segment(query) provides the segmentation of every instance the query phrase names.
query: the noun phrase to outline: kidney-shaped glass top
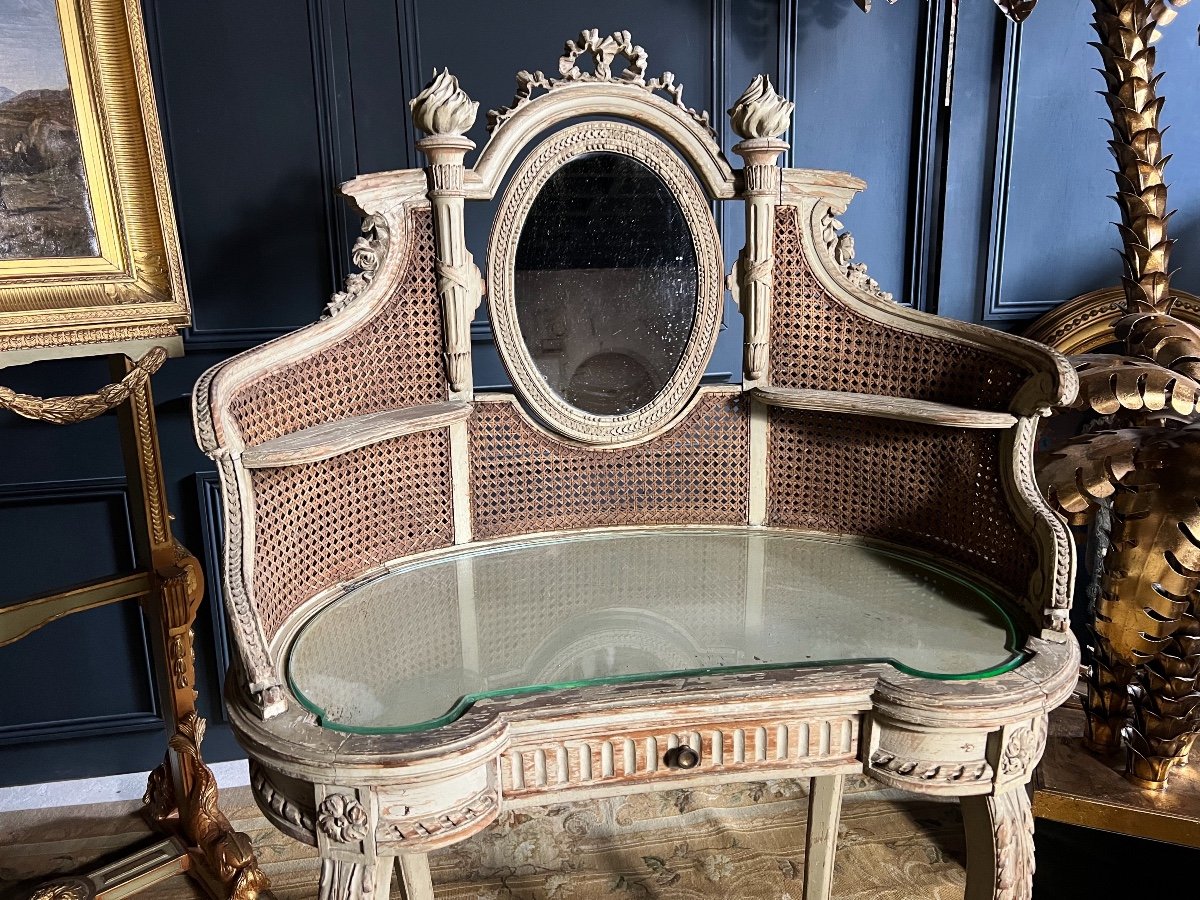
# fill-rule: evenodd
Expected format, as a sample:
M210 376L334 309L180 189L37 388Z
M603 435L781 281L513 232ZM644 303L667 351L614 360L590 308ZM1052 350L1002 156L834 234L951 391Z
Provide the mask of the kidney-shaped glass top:
M851 661L886 661L909 673L936 678L982 678L1006 671L1020 662L1015 627L984 589L908 555L830 538L748 529L664 528L584 533L539 540L526 538L461 549L404 567L354 589L316 614L295 639L288 660L289 683L299 699L331 729L370 733L420 730L453 720L479 698L692 673L763 669Z

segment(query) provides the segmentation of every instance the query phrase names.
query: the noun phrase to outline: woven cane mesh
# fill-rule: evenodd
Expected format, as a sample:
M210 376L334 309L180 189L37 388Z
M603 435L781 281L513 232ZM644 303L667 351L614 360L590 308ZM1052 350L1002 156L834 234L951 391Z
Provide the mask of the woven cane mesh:
M405 697L371 691L370 686L389 685L402 694L404 686L419 691L431 673L456 671L463 666L462 642L456 572L452 566L431 566L398 578L386 578L355 590L351 596L323 611L319 620L318 639L302 639L293 651L290 665L298 687L318 703L329 720L342 722L371 721L399 721L404 714L386 711L404 706ZM411 624L420 622L420 641L412 640Z
M386 440L321 462L276 469L250 470L256 511L253 579L254 601L269 640L299 604L320 591L398 557L451 544L454 536L448 429L443 429Z
M920 549L954 560L1006 587L1017 597L1024 597L1036 561L1034 547L1008 506L1001 478L1000 432L790 410L773 410L770 415L768 523L822 532L872 537Z
M473 531L477 538L606 525L703 524L743 524L747 521L748 469L748 418L744 401L739 395L709 394L669 432L642 445L620 449L596 449L568 446L549 438L528 424L511 403L479 403L471 419L471 484Z
M563 638L546 633L547 609L552 608L554 621L565 623L566 630L590 620L596 611L614 608L635 609L660 609L664 598L671 598L670 618L685 625L698 646L717 646L717 636L742 631L746 612L746 543L736 540L683 540L672 542L627 540L561 545L570 564L564 565L562 555L542 555L526 559L519 586L514 585L512 569L500 555L478 555L472 562L475 594L486 601L477 604L483 671L497 672L546 662L535 658L537 648L546 643L563 646ZM521 606L485 600L515 590L521 595L545 598L543 602ZM622 570L649 573L649 577L633 580L623 579L621 593L613 594L614 574ZM563 672L528 670L532 683L562 678ZM681 669L695 666L695 658L679 661ZM672 653L663 653L662 660L672 659ZM572 553L573 546L585 551Z
M442 359L441 311L435 288L432 220L427 207L409 212L408 255L401 281L389 305L331 347L272 371L241 388L229 403L231 414L240 427L245 444L250 446L318 424L389 409L395 409L445 401L447 394ZM393 254L404 250L393 246Z
M1015 393L1031 374L1004 358L973 347L927 335L900 330L859 314L834 298L819 284L803 257L798 210L783 205L777 209L774 236L775 261L771 321L770 383L778 387L836 390L918 399L989 410L1006 411Z

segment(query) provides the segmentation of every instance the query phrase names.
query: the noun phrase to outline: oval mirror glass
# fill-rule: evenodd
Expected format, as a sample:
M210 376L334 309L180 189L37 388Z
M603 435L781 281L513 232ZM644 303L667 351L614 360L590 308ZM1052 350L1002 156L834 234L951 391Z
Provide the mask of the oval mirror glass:
M612 152L595 152L567 161L547 179L530 207L519 236L513 274L513 290L519 330L532 361L550 389L572 407L594 415L619 416L645 407L672 381L687 349L696 318L700 277L693 238L678 200L657 172L630 156Z

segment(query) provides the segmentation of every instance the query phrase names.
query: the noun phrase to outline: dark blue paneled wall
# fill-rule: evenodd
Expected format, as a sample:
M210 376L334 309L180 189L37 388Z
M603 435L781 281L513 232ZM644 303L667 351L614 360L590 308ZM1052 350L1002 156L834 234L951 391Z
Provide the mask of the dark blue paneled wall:
M509 102L519 68L554 70L564 40L586 27L629 30L648 51L652 71L672 70L685 85L687 103L711 110L725 147L732 143L723 114L756 72L767 71L797 106L791 164L850 170L870 183L844 218L874 276L904 303L1009 329L1077 294L1118 281L1107 137L1087 0L1045 0L1020 29L1008 24L987 0L962 0L954 83L946 84L948 0L902 0L864 15L848 0L613 0L592 4L545 0L207 0L202 4L143 0L195 316L186 358L169 362L154 384L177 532L215 574L219 519L210 464L193 446L187 397L199 373L228 355L313 320L345 275L357 221L334 196L335 185L358 173L418 165L406 104L436 66L448 65L483 109ZM69 617L0 652L0 785L149 769L164 749L141 621L135 605L126 604ZM0 604L131 565L128 511L113 417L63 430L0 416L0 540L6 566ZM1200 54L1190 7L1168 31L1161 45L1171 175L1179 287L1200 291ZM225 656L219 616L210 602L196 627L202 706L212 723L206 748L210 760L236 755L217 700ZM3 370L0 382L36 394L78 393L108 380L102 361L74 361ZM711 372L737 372L741 328L732 306ZM486 386L505 381L482 320L476 329L477 377ZM731 203L722 215L728 259L741 243L741 209ZM472 252L484 259L488 209L469 210Z

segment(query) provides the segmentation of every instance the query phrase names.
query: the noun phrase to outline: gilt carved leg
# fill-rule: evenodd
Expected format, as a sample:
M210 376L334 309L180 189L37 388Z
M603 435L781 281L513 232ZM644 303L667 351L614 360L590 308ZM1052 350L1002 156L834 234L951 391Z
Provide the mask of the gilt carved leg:
M1034 869L1034 827L1029 797L1024 785L1020 784L1002 794L965 796L960 800L967 840L967 880L965 900L1031 900Z
M828 900L831 894L840 814L844 783L844 775L827 775L810 778L809 804L804 875L804 900Z
M172 535L151 389L148 380L137 386L118 410L130 495L138 510L135 548L139 566L151 574L151 590L143 599L143 608L150 624L152 648L161 677L157 686L172 730L164 763L151 773L145 797L147 815L157 826L181 839L189 860L188 870L211 897L252 900L268 889L268 882L257 863L249 837L233 829L218 807L217 782L200 755L205 723L198 715L192 627L204 594L204 580L199 562ZM122 376L131 364L122 357L114 360L114 375Z

